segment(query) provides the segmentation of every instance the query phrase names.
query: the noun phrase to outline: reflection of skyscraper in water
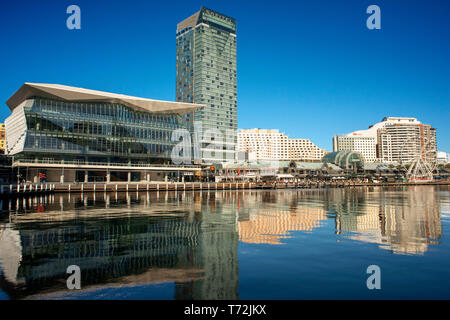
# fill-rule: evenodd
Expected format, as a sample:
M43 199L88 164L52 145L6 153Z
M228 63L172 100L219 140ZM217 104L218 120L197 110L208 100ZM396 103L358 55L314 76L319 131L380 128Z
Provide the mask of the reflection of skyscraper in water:
M201 205L201 231L198 238L199 245L196 249L196 256L198 263L204 271L204 278L186 283L176 285L176 299L210 299L214 300L221 299L238 299L238 263L237 248L239 242L236 223L236 211L230 203L235 198L229 193L222 194L221 192L202 194Z
M7 257L1 257L5 280L2 288L14 298L38 293L43 289L64 290L61 280L66 278L66 268L70 265L79 265L82 271L82 282L84 287L97 286L107 283L118 284L131 284L123 278L132 275L140 275L151 269L153 275L168 275L167 269L176 274L175 278L197 278L202 276L202 270L195 265L195 257L188 257L197 244L197 239L199 231L199 224L173 220L162 223L146 223L141 219L135 219L128 221L118 219L107 224L98 225L92 220L89 225L64 228L52 227L37 231L24 229L17 231L20 235L20 240L14 243L16 248L20 249L21 262L5 270L4 263L8 264ZM169 276L162 279L155 277L146 279L151 283L165 282L175 280ZM11 252L13 247L5 248L6 253Z
M351 239L381 244L381 248L390 250L394 253L417 254L422 254L428 250L429 244L437 244L442 234L438 193L435 188L416 186L400 192L388 191L374 191L377 195L371 198L371 191L365 197L361 197L356 190L351 194L341 190L334 190L333 200L330 209L336 210L336 231Z
M51 221L52 211L47 211L39 223L29 224L32 213L23 216L23 223L19 223L21 216L17 217L15 230L2 226L0 244L1 288L13 298L29 297L45 291L55 295L67 293L64 280L67 278L66 267L73 264L80 266L82 273L83 292L104 287L127 286L168 282L177 282L176 298L190 299L224 298L229 299L237 298L238 269L237 264L237 231L235 225L235 213L226 214L225 222L220 213L215 217L196 207L193 195L185 194L181 202L171 197L152 202L151 206L143 205L134 199L126 198L134 217L120 215L116 218L106 215L110 210L92 208L94 215L72 215L73 208L82 203L86 203L86 199L75 199L73 204L64 203L67 214L57 211L68 220ZM166 215L153 216L161 210L161 206L165 208ZM101 207L103 203L97 199L97 207ZM108 203L113 206L115 202L108 198ZM175 216L176 211L186 214ZM146 202L145 195L140 201ZM123 198L117 202L125 202ZM61 201L56 201L58 207ZM180 286L185 288L179 291Z

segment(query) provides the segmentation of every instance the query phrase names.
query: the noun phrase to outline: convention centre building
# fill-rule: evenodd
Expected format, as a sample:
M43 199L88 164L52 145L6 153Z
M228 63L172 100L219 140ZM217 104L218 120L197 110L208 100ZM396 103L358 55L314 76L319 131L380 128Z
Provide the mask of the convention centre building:
M188 129L184 115L203 107L199 104L162 101L54 84L25 83L6 102L12 113L5 121L6 139L5 153L13 157L13 166L19 168L18 181L24 180L39 183L43 179L49 182L134 181L167 180L170 176L191 175L196 168L185 165L177 166L171 162L171 150L177 142L172 142L171 135L175 129Z

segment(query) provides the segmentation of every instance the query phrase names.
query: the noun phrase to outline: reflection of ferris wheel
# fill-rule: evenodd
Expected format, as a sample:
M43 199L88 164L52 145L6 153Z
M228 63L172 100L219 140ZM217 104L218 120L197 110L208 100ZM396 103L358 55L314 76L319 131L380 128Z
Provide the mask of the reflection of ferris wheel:
M436 168L436 151L434 145L434 141L425 136L415 136L413 137L409 137L404 143L400 157L402 163L409 166L408 170L406 174L408 181L433 181L433 173Z

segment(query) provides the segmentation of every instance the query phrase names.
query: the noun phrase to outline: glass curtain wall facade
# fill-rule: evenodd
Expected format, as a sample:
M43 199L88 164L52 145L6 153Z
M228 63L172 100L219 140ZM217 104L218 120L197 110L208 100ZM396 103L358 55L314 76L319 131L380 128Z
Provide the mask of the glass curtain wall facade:
M119 103L85 102L68 102L38 97L34 97L15 109L8 120L11 128L20 128L14 143L21 144L20 149L13 145L9 145L10 152L17 158L54 160L79 160L95 162L128 163L134 164L161 163L169 163L172 148L176 143L171 141L171 134L175 129L186 128L186 122L183 116L176 114L159 114L137 111ZM14 136L13 129L10 136Z
M201 122L203 132L202 137L202 160L207 163L234 160L237 141L237 91L236 42L236 23L234 19L206 8L202 7L200 11L178 24L176 39L176 101L195 103L205 105L205 107L185 116L192 130L195 121ZM205 131L215 131L219 130L222 136L223 145L211 146L215 143Z

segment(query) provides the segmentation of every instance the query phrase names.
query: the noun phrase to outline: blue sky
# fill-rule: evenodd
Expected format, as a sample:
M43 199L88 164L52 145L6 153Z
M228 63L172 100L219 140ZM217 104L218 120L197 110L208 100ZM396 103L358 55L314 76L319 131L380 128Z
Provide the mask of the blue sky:
M438 149L450 152L450 19L450 1L428 0L372 0L256 1L252 0L208 1L147 1L102 0L38 1L1 1L0 20L1 33L0 72L0 121L11 113L4 102L25 82L57 83L156 99L175 100L175 32L177 23L197 11L203 5L237 19L238 59L238 128L277 128L294 138L308 138L323 148L331 150L331 136L365 128L387 116L412 116L437 128ZM66 25L66 7L76 3L81 9L81 30L67 30ZM366 29L366 7L376 3L381 9L381 30Z

